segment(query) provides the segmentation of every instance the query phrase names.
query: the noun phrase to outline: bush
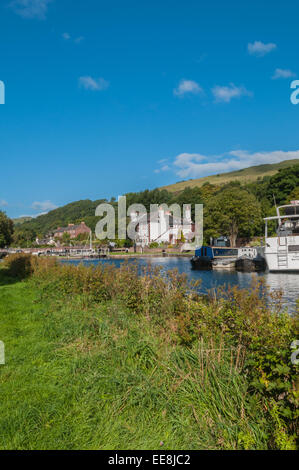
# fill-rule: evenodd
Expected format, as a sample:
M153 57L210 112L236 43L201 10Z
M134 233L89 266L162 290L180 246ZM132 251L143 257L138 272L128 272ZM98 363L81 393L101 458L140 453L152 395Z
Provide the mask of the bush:
M159 243L157 242L154 242L150 243L149 247L152 249L160 248L159 247Z
M33 259L31 255L23 254L13 254L5 258L4 262L4 266L6 269L9 276L14 278L23 279L29 277L33 272Z

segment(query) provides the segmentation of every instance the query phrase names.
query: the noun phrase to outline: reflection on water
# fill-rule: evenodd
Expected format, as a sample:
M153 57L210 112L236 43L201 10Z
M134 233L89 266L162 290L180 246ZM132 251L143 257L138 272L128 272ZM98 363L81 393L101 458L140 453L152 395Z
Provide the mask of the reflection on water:
M191 270L190 258L185 257L160 257L156 258L138 258L134 259L130 258L128 262L137 262L140 267L149 265L153 267L160 266L164 272L172 269L176 269L181 273L186 273L189 279L201 281L198 289L202 292L206 292L211 289L226 285L234 286L236 285L242 288L249 288L252 282L253 278L264 278L271 291L277 291L282 290L283 296L283 304L291 311L295 309L296 301L299 297L299 274L289 273L243 273L235 271L203 271ZM100 260L84 260L83 263L87 265L95 264L114 264L119 267L126 260L120 259L102 259ZM80 264L80 260L61 261L64 263Z
M290 305L293 310L295 308L297 299L299 299L299 274L291 273L266 273L264 275L267 284L273 292L281 289L283 293L283 300L286 304Z

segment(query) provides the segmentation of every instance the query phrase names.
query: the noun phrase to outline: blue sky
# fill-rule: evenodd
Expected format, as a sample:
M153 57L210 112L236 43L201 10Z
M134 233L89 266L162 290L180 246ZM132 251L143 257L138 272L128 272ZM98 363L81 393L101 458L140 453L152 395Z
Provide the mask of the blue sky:
M0 210L5 210L10 216L35 215L72 201L86 198L97 199L169 184L178 181L238 169L256 164L277 162L288 158L299 158L299 107L290 103L290 83L299 76L298 6L289 0L272 2L266 1L173 1L75 0L2 0L0 6L0 80L6 84L5 105L0 105L0 149L1 167Z

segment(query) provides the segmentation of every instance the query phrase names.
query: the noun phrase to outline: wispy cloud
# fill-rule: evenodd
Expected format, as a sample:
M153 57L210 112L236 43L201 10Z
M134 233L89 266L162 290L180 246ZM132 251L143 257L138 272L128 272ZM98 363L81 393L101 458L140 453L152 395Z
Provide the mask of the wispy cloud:
M277 45L274 43L268 43L266 44L260 41L256 41L253 43L249 43L248 46L248 50L249 54L254 55L260 57L262 57L269 53L277 48Z
M32 18L36 18L41 20L45 19L47 14L48 6L53 0L12 0L9 5L13 10L17 14L22 17L31 19Z
M36 214L23 214L18 216L17 218L28 218L37 219L35 218L39 217L43 215L45 215L49 212L47 211L45 212L44 212Z
M6 200L2 199L0 199L0 207L7 207L8 206L8 202Z
M244 150L235 150L219 155L213 155L209 156L196 153L183 153L177 156L173 162L173 168L176 174L182 178L198 178L209 175L238 170L252 166L264 164L275 163L290 159L299 159L299 150L291 151L281 151L257 152L251 153Z
M95 79L90 76L84 76L79 78L79 85L84 88L88 90L97 91L101 91L107 89L110 85L110 83L103 78L101 78Z
M155 170L154 172L158 174L159 173L169 171L171 170L171 167L168 165L164 165L160 168Z
M232 83L228 86L215 86L212 90L212 92L214 96L216 102L223 102L228 103L234 98L238 98L242 96L252 96L253 94L252 92L248 91L245 87L241 86L237 87Z
M283 69L277 68L275 71L273 76L272 77L273 80L283 78L289 78L294 77L297 75L290 70L288 69Z
M80 44L84 39L84 37L82 36L78 37L73 39L71 35L70 34L66 32L67 33L63 33L62 36L65 41L70 41L75 43L76 44Z
M188 80L182 79L179 83L178 87L173 90L175 96L179 96L181 97L187 94L199 94L203 92L203 90L202 89L198 83L192 80Z
M74 39L74 41L76 44L80 44L85 38L82 36L79 37Z
M37 211L41 211L42 213L46 213L57 208L57 206L50 201L48 200L49 201L40 202L36 201L32 204L31 208Z

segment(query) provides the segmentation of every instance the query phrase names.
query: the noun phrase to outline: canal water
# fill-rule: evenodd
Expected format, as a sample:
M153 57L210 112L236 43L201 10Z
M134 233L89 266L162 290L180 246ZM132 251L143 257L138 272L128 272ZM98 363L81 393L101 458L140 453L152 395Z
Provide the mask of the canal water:
M234 271L207 271L191 270L190 258L184 257L159 257L155 258L130 258L126 261L133 264L137 262L140 267L149 265L153 267L160 266L164 272L172 269L176 269L181 273L186 273L189 279L194 280L200 280L199 291L205 293L210 290L223 286L238 286L243 289L250 288L253 278L259 279L264 278L271 291L282 291L283 304L290 312L296 310L296 300L299 299L299 274L289 273L245 273ZM60 262L64 263L79 264L80 262L86 265L96 265L100 263L104 265L109 264L113 264L119 267L122 263L126 262L124 259L102 259L98 260L65 260Z

